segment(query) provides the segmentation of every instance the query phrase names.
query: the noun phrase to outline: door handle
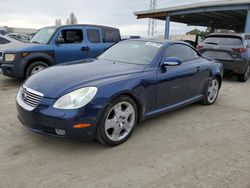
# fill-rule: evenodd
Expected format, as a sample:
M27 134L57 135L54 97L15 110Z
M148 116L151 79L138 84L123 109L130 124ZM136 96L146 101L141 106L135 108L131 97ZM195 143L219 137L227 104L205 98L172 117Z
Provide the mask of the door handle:
M199 73L201 71L201 67L199 66L196 67L196 68Z
M89 51L91 49L87 46L83 47L82 46L81 51Z

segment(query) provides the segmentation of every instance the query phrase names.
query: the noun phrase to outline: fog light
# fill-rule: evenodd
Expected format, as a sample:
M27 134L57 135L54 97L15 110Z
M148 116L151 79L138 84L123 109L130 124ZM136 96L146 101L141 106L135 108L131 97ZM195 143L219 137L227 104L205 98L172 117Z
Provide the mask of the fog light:
M64 136L65 134L65 130L59 129L55 129L55 132L59 135Z

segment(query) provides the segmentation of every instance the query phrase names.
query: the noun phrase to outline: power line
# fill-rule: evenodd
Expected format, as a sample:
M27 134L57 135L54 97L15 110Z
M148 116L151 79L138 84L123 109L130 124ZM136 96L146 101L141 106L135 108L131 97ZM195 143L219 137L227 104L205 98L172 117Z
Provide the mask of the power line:
M157 32L157 21L154 19L150 18L149 20L148 29L148 37L152 37L156 36ZM157 0L150 0L150 10L155 10L157 7Z

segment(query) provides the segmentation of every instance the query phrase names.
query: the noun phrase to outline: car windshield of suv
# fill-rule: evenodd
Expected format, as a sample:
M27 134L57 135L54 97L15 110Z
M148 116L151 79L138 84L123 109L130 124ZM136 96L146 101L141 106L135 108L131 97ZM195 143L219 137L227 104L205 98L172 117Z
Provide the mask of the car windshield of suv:
M150 63L156 55L162 45L163 44L155 42L137 41L131 41L127 40L129 41L124 41L117 44L110 48L98 57L98 59L109 60L117 62L123 62L133 64L138 64L145 65Z
M242 45L242 39L240 37L228 36L210 36L204 39L206 40L203 40L203 43L207 44L224 45L226 46L231 45L231 46Z
M34 36L30 42L32 43L47 44L55 32L56 30L56 28L46 28L39 30L35 36Z

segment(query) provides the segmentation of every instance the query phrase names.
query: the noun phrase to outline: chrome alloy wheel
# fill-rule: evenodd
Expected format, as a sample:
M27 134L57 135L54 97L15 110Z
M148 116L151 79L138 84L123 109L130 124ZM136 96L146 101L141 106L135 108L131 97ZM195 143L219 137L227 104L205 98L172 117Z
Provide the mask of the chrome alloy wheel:
M46 67L39 65L40 66L35 66L31 71L31 75L33 75L45 69Z
M208 92L207 99L209 103L213 103L216 99L219 91L219 83L217 79L213 79L210 83L208 88Z
M135 124L135 110L131 104L127 102L120 102L113 107L108 114L105 121L105 131L106 135L110 140L115 141L119 141L127 137Z

